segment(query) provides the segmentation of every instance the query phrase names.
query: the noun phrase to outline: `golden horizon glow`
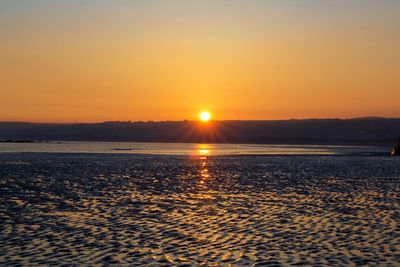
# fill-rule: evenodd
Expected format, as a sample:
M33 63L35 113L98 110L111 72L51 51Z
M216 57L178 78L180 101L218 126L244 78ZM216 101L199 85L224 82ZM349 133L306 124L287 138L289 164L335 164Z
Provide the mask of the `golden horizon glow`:
M203 122L207 122L211 120L211 116L212 117L210 112L206 111L202 111L199 115L199 119Z
M79 1L59 1L37 0L33 1L0 1L0 121L71 122L198 120L198 110L207 109L218 115L218 120L272 120L322 118L348 118L374 116L400 117L399 100L400 38L398 27L400 23L400 1L389 0L371 1L320 1L304 0L301 5L289 0L264 1L260 0L210 0L194 1L174 0L108 1L86 0L84 9Z

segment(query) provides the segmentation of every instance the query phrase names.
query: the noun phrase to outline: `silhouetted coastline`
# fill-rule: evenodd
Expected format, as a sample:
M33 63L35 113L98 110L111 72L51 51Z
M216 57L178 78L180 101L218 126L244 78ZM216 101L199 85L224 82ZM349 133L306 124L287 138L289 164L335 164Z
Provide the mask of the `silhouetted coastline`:
M51 141L90 141L169 142L248 143L273 144L277 143L298 144L335 144L354 145L379 144L392 145L400 133L400 119L372 118L362 118L358 119L317 119L295 120L257 121L213 121L205 124L195 121L129 122L116 122L63 124L12 122L0 122L0 140L20 140L32 142L36 140Z

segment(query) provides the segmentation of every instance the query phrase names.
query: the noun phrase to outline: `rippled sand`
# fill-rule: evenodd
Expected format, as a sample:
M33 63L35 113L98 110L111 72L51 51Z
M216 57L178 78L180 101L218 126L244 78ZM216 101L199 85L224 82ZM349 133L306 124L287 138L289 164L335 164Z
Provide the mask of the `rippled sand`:
M97 264L145 265L268 266L291 265L400 265L400 160L396 158L374 157L220 157L183 157L91 154L0 154L0 265L37 264Z

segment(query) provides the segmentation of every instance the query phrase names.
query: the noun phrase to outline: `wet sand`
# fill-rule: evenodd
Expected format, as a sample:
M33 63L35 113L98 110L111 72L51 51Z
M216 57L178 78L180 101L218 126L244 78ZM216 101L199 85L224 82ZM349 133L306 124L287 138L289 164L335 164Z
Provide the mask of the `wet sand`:
M267 157L186 157L107 154L3 153L0 158L0 265L57 265L84 264L144 266L176 265L213 266L359 265L386 266L400 265L400 160L396 158L374 157L317 156Z

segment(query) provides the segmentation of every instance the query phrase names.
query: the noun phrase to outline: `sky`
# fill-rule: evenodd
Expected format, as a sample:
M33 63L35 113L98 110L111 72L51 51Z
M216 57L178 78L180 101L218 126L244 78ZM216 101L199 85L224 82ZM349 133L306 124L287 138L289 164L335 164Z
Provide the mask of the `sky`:
M399 99L400 95L400 0L320 0L269 0L135 0L67 0L0 0L0 121L73 122L172 120L196 119L200 111L208 109L216 120L266 120L300 118L346 118L370 116L400 117Z

